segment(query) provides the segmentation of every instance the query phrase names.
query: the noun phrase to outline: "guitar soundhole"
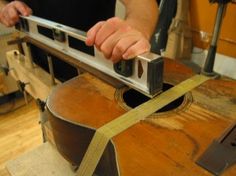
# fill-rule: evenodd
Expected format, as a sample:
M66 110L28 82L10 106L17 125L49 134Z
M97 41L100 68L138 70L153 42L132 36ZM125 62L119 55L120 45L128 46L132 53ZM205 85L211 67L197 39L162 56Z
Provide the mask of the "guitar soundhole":
M145 102L149 100L150 98L133 89L129 89L125 91L124 91L122 95L122 98L124 102L128 107L133 108L134 108ZM164 107L157 111L155 112L157 113L170 111L176 109L181 106L184 102L185 98L185 96L181 96L181 97L170 103ZM163 91L165 91L174 86L165 82L163 85Z

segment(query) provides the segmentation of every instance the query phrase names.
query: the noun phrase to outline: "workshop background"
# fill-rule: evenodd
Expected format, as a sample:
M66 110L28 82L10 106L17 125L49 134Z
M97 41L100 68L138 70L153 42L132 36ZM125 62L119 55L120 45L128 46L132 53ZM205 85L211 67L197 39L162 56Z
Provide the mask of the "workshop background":
M206 57L207 52L207 48L209 48L216 14L217 10L217 4L211 4L207 1L191 0L190 3L190 18L193 37L193 44L195 48L193 50L192 60L202 66ZM236 27L236 23L235 19L236 15L236 4L228 3L222 26L218 43L217 53L215 67L215 71L236 79L236 70L235 72L236 64L235 60L236 56L236 35L235 31Z
M5 167L4 163L8 160L13 158L37 146L42 142L40 127L34 124L38 121L38 115L39 113L35 104L30 101L28 106L24 107L21 111L15 111L7 115L0 115L0 176L7 175L4 167ZM208 0L190 0L189 13L189 20L192 37L191 39L193 44L192 51L189 60L199 66L203 66L206 58L208 49L210 45L217 9L217 4L210 4ZM224 17L217 49L216 60L214 70L217 72L230 78L236 79L236 35L235 31L236 27L236 4L229 3ZM10 50L17 48L16 46L8 46L7 41L11 36L13 29L8 29L0 25L0 66L5 67L7 66L5 53ZM18 90L17 85L11 76L7 75L1 70L0 70L0 97ZM118 1L116 14L117 16L124 17L125 10L122 4ZM4 88L4 94L1 93Z

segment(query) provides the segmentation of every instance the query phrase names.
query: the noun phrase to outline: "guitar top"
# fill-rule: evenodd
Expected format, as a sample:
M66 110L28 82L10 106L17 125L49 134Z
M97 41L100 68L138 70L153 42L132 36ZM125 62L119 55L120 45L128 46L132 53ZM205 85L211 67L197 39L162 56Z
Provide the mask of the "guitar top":
M216 80L209 80L181 97L172 104L136 124L115 136L110 140L94 172L98 175L105 175L142 176L146 175L151 176L171 176L175 175L184 176L210 176L211 174L199 166L195 163L198 158L215 139L218 139L225 129L234 121L236 112L236 81L223 78ZM137 94L126 88L116 89L108 84L89 74L85 73L55 88L49 97L47 103L49 118L58 151L73 165L80 165L84 155L94 134L97 129L127 112L133 104L138 102L141 95ZM164 80L167 87L173 86L192 76L193 72L185 66L177 62L165 59L165 67ZM232 167L225 171L223 175L228 176L236 174L236 167Z

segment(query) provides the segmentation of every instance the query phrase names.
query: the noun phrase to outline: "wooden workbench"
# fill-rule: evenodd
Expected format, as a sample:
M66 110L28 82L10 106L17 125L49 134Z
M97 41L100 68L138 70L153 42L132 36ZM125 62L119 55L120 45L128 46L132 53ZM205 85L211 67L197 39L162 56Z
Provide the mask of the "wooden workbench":
M169 111L155 114L149 117L116 136L112 140L115 146L118 165L121 175L126 176L134 175L139 176L151 175L156 176L200 176L210 176L211 174L199 166L195 163L199 156L204 152L214 139L218 139L228 126L233 123L236 117L236 81L225 78L215 80L209 80L185 95L184 100L179 106L174 109ZM95 128L98 128L109 121L126 112L129 108L113 95L120 91L113 88L90 74L84 74L77 78L66 83L65 89L73 95L65 93L59 95L55 105L57 112L61 117L65 117L77 122L82 119L79 123ZM64 123L66 130L63 131L64 127L62 129L62 135L55 128L57 135L54 141L61 147L64 139L64 144L71 144L62 146L68 151L72 153L73 158L67 158L69 161L77 158L80 147L74 144L80 144L80 141L75 142L78 138L79 133L76 133L74 128L66 128L73 125L66 122ZM193 74L192 70L181 64L166 60L165 63L165 73L164 79L167 84L175 85L189 77ZM223 175L228 176L236 175L236 167L232 167L225 171ZM63 140L58 142L59 136L63 136ZM90 100L87 103L81 100ZM64 156L66 154L59 150ZM75 133L70 133L71 129ZM109 105L109 111L106 110ZM77 124L77 128L81 128Z

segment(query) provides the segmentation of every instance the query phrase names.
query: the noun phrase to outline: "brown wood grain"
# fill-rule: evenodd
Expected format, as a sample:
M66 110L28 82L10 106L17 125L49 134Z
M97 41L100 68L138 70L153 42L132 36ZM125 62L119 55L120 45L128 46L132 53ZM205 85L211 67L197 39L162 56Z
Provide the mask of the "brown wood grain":
M5 86L3 81L4 77L4 73L0 72L0 93L4 92L4 88Z
M142 176L146 175L151 176L171 176L175 175L184 176L208 176L212 175L194 163L196 160L213 140L218 138L223 132L236 118L236 81L221 78L221 79L208 81L189 93L191 95L186 105L171 111L157 114L151 116L114 137L112 140L115 147L117 162L121 175L128 176L133 175L138 176ZM84 127L89 129L89 127L97 129L108 122L126 112L127 110L122 107L113 96L116 90L111 86L88 74L84 74L58 87L49 97L48 105L49 109L53 115L57 115L57 118L62 119L64 124L70 125L71 123L76 124L79 128ZM190 77L193 73L190 69L179 63L165 59L165 81L174 85ZM57 128L56 130L58 139L55 138L57 145L65 149L71 146L62 145L61 141L67 140L67 145L79 145L73 148L80 149L79 141L75 141L82 136L86 138L86 134L75 133L77 134L68 133ZM236 167L233 167L222 174L226 176L236 175ZM60 138L60 132L64 139ZM71 138L71 142L66 139Z
M8 176L8 173L6 169L6 162L14 159L22 154L39 146L42 142L42 134L39 122L39 112L35 102L32 100L29 104L9 113L0 115L0 176Z

